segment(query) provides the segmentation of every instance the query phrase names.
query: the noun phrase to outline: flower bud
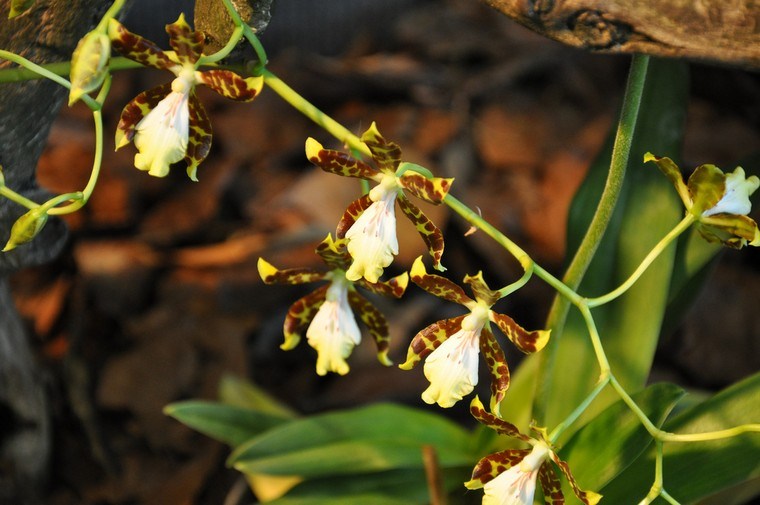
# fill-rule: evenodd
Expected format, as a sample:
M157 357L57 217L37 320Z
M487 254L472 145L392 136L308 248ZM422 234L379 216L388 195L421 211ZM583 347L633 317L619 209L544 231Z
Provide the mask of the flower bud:
M91 31L80 40L73 54L70 77L71 85L69 100L69 107L84 95L99 88L107 75L107 69L111 51L111 41L105 33L95 31Z
M40 206L30 210L19 218L12 227L10 237L2 252L7 252L13 250L18 246L29 242L39 233L47 222L48 216L45 210Z

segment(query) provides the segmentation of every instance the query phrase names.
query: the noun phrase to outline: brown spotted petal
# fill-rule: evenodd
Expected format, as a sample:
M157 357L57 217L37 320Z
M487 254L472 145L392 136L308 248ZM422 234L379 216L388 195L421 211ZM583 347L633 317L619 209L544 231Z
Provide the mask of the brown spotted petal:
M399 184L406 190L415 196L423 200L433 204L441 204L448 193L450 189L454 179L450 178L443 178L435 177L430 179L416 172L406 171L398 180Z
M339 222L336 229L336 235L339 239L343 239L348 231L362 213L373 203L368 193L361 197L350 204L344 213Z
M471 298L467 296L461 287L444 277L433 274L427 274L421 255L414 262L410 271L411 281L429 293L446 300L466 306L475 302Z
M320 287L311 293L301 298L291 305L286 316L283 328L285 340L280 347L284 350L289 350L294 348L299 342L303 334L325 300L327 290L330 285L326 285Z
M480 345L480 351L486 362L491 378L491 411L498 411L498 406L504 398L510 384L510 374L507 362L503 351L496 340L492 332L486 326L481 330Z
M307 139L305 147L307 159L312 163L326 172L349 177L380 180L381 174L375 169L363 162L354 158L347 154L339 151L324 149L322 145L311 137Z
M565 503L563 494L561 488L561 483L555 471L549 463L544 463L539 470L538 477L544 496L544 503L547 505L556 505Z
M293 285L309 283L324 280L327 275L309 268L294 268L282 270L278 269L262 258L259 258L257 266L259 274L263 281L267 284L288 284Z
M166 25L165 29L169 37L169 43L176 53L179 60L183 62L188 62L195 65L202 53L205 37L202 32L192 30L184 18L184 14L180 14L179 18L173 23Z
M386 366L391 366L392 362L388 357L389 343L390 339L388 323L382 313L377 309L366 299L354 291L350 291L348 297L349 303L355 314L358 314L361 319L369 329L371 335L377 346L377 352L378 360Z
M370 150L374 159L381 171L390 172L394 172L400 163L401 155L401 148L395 143L387 140L382 136L378 130L375 122L373 122L368 130L362 135L361 139L367 146Z
M527 442L531 440L529 436L522 434L516 426L506 421L487 411L478 397L476 395L471 402L470 407L470 412L472 416L482 424L494 430L500 434L519 439Z
M456 317L439 321L430 325L419 332L412 340L408 349L406 361L398 367L405 370L410 370L420 361L426 357L436 349L441 343L461 329L461 324L466 315L462 315Z
M143 92L139 94L126 105L122 111L115 135L115 142L117 150L131 142L134 137L137 124L164 98L171 92L171 84L167 83Z
M346 247L346 239L334 240L330 234L316 247L315 251L327 265L334 269L346 270L352 261Z
M483 302L490 307L494 305L500 298L499 293L490 289L484 280L481 272L478 272L475 276L466 275L463 282L469 285L477 300Z
M531 450L527 449L510 449L489 455L479 460L473 470L471 480L464 484L469 489L477 489L481 488L487 483L510 468L521 463L524 458L530 454Z
M166 70L171 70L176 64L164 52L160 47L151 41L129 31L120 23L112 18L109 22L109 27L108 32L113 48L126 57L143 65Z
M550 454L551 459L557 464L565 476L574 493L580 501L587 505L595 505L601 500L602 495L592 491L583 491L576 482L571 472L568 464L560 459L553 451Z
M376 294L398 298L402 296L407 288L409 277L408 273L405 272L386 281L379 281L375 283L371 283L363 279L360 279L354 283L365 289Z
M231 71L225 70L208 70L199 73L199 81L207 86L219 94L225 97L233 100L245 102L253 100L261 92L264 81L262 76L244 78Z
M202 104L193 90L190 94L189 99L189 132L187 148L185 154L184 160L187 164L187 173L191 180L197 181L196 171L199 165L209 154L212 142L212 129L210 120Z
M399 194L397 199L400 209L415 226L418 232L427 246L429 253L433 260L433 266L436 270L443 271L447 270L441 265L441 260L444 249L444 241L442 232L431 220L424 215L422 211L408 200L403 194Z
M545 330L527 331L520 326L509 316L491 311L490 314L490 320L495 323L504 334L523 352L528 354L540 351L547 344L550 334L550 330Z

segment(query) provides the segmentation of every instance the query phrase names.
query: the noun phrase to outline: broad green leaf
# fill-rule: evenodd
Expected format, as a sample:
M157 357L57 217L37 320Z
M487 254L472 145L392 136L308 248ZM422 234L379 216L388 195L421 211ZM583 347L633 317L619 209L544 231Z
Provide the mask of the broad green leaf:
M418 504L423 505L430 502L425 473L423 469L403 469L369 474L331 477L309 480L296 486L282 499L272 502L273 505L286 505L305 503L344 503L340 500L354 500L348 503L367 503L365 499L385 500L376 503L403 503L409 505ZM465 492L463 484L470 476L471 466L458 470L444 470L441 475L446 491L455 493L459 490Z
M652 437L643 426L640 421L623 401L619 400L607 408L576 433L560 451L560 456L568 462L576 479L584 489L599 490L638 458L652 441ZM684 393L682 389L672 384L663 383L650 386L633 397L637 404L656 426L660 426ZM566 485L566 492L572 492Z
M643 158L646 151L677 159L682 137L688 87L687 68L685 63L651 59L623 190L607 231L579 289L580 293L587 296L598 296L615 288L631 274L650 250L684 215L683 205L669 180L652 164L644 164ZM651 265L647 271L627 293L613 302L594 309L593 314L614 373L629 392L640 390L648 377L668 297L675 247L671 246ZM556 346L549 394L544 401L547 407L545 419L536 420L542 425L553 426L566 417L592 389L598 378L599 369L586 326L577 310L571 308L566 327L559 338L547 346ZM592 217L603 187L609 165L609 157L606 153L595 162L577 195L569 217L568 234L569 251L574 252ZM536 367L519 367L513 378L513 388L520 388L537 380L529 376ZM508 393L502 412L513 412L517 418L525 418L524 406L511 402ZM588 415L592 415L617 398L606 391L593 405ZM539 354L526 358L531 361L540 359Z
M669 494L682 503L694 503L699 500L748 481L760 478L760 433L748 433L731 438L706 442L668 443L664 444L664 485ZM696 433L726 429L746 423L757 423L760 418L760 373L753 376L722 391L710 399L684 411L664 424L663 429L675 433ZM653 482L654 474L654 454L651 447L646 456L638 460L602 490L608 503L635 503L630 497L643 497Z
M212 438L219 440L232 446L236 446L267 430L288 421L288 417L275 415L240 407L205 401L194 400L174 403L166 406L163 412L186 425Z
M262 413L284 418L293 418L297 417L297 413L254 384L246 380L230 375L226 375L222 377L219 386L219 399L224 403L234 406L255 410Z
M379 404L366 407L314 416L294 421L266 432L241 446L230 456L229 463L247 472L280 473L307 475L328 475L338 473L421 466L421 446L430 444L437 449L442 466L459 465L473 458L469 450L469 434L457 425L439 416L410 408L389 404ZM352 462L361 453L363 461ZM355 465L366 465L361 470Z

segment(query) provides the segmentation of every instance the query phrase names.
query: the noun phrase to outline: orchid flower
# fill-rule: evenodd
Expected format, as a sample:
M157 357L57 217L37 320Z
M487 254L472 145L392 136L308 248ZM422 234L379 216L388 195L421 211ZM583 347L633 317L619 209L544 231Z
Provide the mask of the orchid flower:
M165 26L173 52L165 52L154 43L129 31L117 21L112 19L109 26L109 34L114 48L128 58L148 66L171 71L176 77L173 81L141 93L128 103L122 111L116 134L116 150L134 140L138 152L135 157L135 165L138 169L148 171L151 176L163 177L167 175L171 164L183 160L187 163L187 175L196 182L196 169L209 153L212 140L212 129L207 113L195 94L196 85L203 84L225 97L238 101L251 101L260 93L263 85L263 77L244 78L228 70L213 70L199 71L204 39L202 32L192 30L181 14L177 21Z
M601 500L602 496L594 492L582 490L573 477L568 464L560 459L547 439L545 429L533 428L540 436L536 439L523 434L513 425L486 411L477 396L471 403L470 410L473 416L480 422L501 434L519 439L531 445L533 449L509 449L486 456L477 463L473 471L471 480L464 484L469 489L484 488L483 505L533 505L537 483L540 483L546 503L564 503L564 497L559 479L551 461L562 471L577 498L586 505L595 505Z
M377 282L384 270L398 253L398 243L396 235L395 203L397 202L401 210L415 225L433 258L435 268L441 271L445 270L440 263L444 245L442 232L405 196L405 190L422 200L435 204L441 204L449 190L453 179L433 177L428 178L416 171L412 163L401 163L401 151L397 144L388 141L382 136L374 122L361 138L371 152L377 169L342 152L326 149L312 137L306 140L306 155L309 160L326 172L375 181L379 183L370 192L350 204L339 223L336 234L339 239L346 237L348 250L353 260L347 272L347 278L353 281L362 278L371 283Z
M760 246L760 231L756 222L747 216L751 210L750 196L760 187L760 179L756 176L746 177L742 167L736 167L734 172L726 174L714 165L708 164L698 166L685 183L678 167L669 157L657 157L648 152L644 158L644 162L653 161L674 185L687 210L697 220L697 229L706 240L720 243L731 248L740 248L746 245Z
M469 285L475 296L474 300L466 295L461 287L440 276L427 273L420 256L414 263L410 272L412 281L428 292L439 297L465 306L470 313L436 322L419 332L413 339L408 350L407 359L399 368L409 370L425 358L424 374L431 384L422 394L422 399L429 404L436 403L446 409L473 391L478 382L478 354L483 354L491 375L491 407L496 408L503 399L510 383L510 374L504 353L490 329L490 323L495 323L522 352L531 353L541 350L547 342L550 332L546 330L526 331L508 316L490 309L500 298L499 292L490 290L480 272L474 276L466 276L464 282Z
M331 270L323 272L308 268L298 268L279 270L261 257L258 262L259 273L265 283L300 284L321 281L330 281L327 285L321 287L292 304L287 313L284 325L285 342L280 347L285 350L293 349L297 345L305 331L308 343L318 352L316 370L319 375L335 372L341 375L348 373L349 367L346 361L354 347L360 343L361 335L353 313L357 313L368 328L377 345L379 361L388 367L392 364L388 358L389 338L388 325L384 316L365 298L357 292L355 284L373 293L400 298L408 285L408 273L404 273L384 282L371 283L361 279L352 281L347 278L346 271L350 262L345 239L335 241L329 234L326 239L317 246L316 251Z

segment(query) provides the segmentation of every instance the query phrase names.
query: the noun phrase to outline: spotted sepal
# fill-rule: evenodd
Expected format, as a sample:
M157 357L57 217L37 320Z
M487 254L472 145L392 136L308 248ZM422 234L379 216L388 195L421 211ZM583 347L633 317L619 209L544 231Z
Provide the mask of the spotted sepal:
M395 143L387 140L382 136L377 128L376 123L373 121L368 130L363 133L361 139L367 146L370 150L374 159L381 171L392 173L396 170L400 162L401 156L401 148Z
M196 172L199 165L209 154L212 142L212 128L210 120L202 104L193 90L190 94L189 99L189 132L187 148L185 154L184 160L187 164L187 173L191 180L197 181L197 177Z
M225 70L208 70L199 73L199 81L221 95L232 100L244 102L251 101L259 95L262 89L264 81L262 76L244 78L231 71Z
M688 188L684 181L680 170L676 164L669 158L656 156L651 153L647 152L644 157L644 162L655 162L662 173L669 179L676 189L684 204L687 208L691 206L691 196Z
M475 276L466 275L464 279L464 283L468 284L474 295L477 300L486 303L489 307L494 305L499 299L499 293L490 289L483 278L482 272L479 271Z
M540 466L538 474L538 479L542 489L544 498L545 505L564 505L565 502L561 487L561 483L556 473L550 464L545 463Z
M327 265L334 269L346 270L350 265L351 261L351 257L347 250L346 243L346 239L334 240L330 233L315 249L316 254L320 256Z
M137 124L164 98L171 92L171 84L167 83L140 93L127 104L122 111L115 135L115 144L117 150L131 142L134 137Z
M376 294L398 298L402 297L408 285L409 277L408 273L405 272L386 281L379 281L375 283L370 283L363 279L360 279L354 283L365 289Z
M699 216L706 210L710 209L716 205L722 197L725 191L725 186L726 176L719 168L711 164L704 164L696 168L689 178L687 184L692 200L693 204L690 210L692 214Z
M481 336L479 341L481 354L485 360L491 377L491 395L490 408L492 412L499 412L498 408L504 397L510 385L510 373L504 353L491 331L485 326L481 331Z
M744 215L724 214L715 214L706 217L702 217L697 226L698 230L703 237L710 242L719 243L732 248L739 249L748 243L753 246L760 246L760 231L756 222L750 218Z
M433 267L437 270L442 272L447 269L441 265L441 260L444 249L444 241L443 234L439 228L428 218L424 215L422 211L408 200L403 194L399 194L397 198L398 203L401 210L415 226L426 245L429 253L433 260Z
M311 293L301 298L292 304L289 309L283 326L284 340L280 347L284 350L289 350L294 348L299 342L304 332L325 300L327 290L329 286L325 285L320 287Z
M345 153L339 151L326 149L317 141L310 137L306 141L305 148L307 159L314 164L326 172L349 177L379 180L381 176L378 171L361 161L356 159Z
M182 62L188 62L194 65L198 60L202 52L205 39L203 32L193 30L188 24L185 19L184 14L180 13L178 20L173 23L166 25L165 29L169 37L169 43L176 53L178 58Z
M487 456L479 460L475 466L472 473L471 480L463 484L469 489L478 489L483 487L484 485L512 467L519 464L531 451L527 449L508 449Z
M441 204L448 193L454 180L453 178L442 178L436 177L429 179L419 173L407 171L397 180L401 186L415 196L423 200L433 204Z
M368 193L361 197L350 204L341 218L336 228L336 235L339 239L343 239L350 228L356 221L361 214L373 203Z
M470 407L470 412L472 416L482 424L494 430L498 433L527 442L531 440L529 436L522 434L516 426L508 422L485 410L485 408L479 398L476 395L471 402Z
M151 41L129 31L120 23L113 18L109 20L108 34L111 40L112 46L115 50L124 56L143 65L165 70L169 70L176 65L158 45Z
M471 298L467 296L461 287L444 277L433 274L428 274L426 270L421 255L414 262L410 271L410 275L412 282L431 294L446 300L466 306L475 302Z
M296 268L280 270L275 267L263 258L259 258L257 265L259 274L265 284L288 284L293 285L309 283L324 280L326 274L307 268Z
M509 339L523 352L527 354L533 353L542 350L550 338L550 330L545 330L527 331L519 325L509 316L491 311L490 318Z
M595 505L601 500L602 495L592 491L586 491L582 490L575 480L567 463L563 461L552 451L550 454L552 461L561 469L574 493L578 499L587 505Z
M368 328L370 333L376 344L378 360L385 366L391 366L393 363L388 357L390 337L388 324L384 315L367 300L355 291L350 291L348 295L348 301L355 314L358 314L361 319Z
M398 367L405 370L410 370L419 362L427 356L449 337L461 329L461 323L466 315L462 315L456 317L435 322L417 333L412 340L408 349L406 361Z

